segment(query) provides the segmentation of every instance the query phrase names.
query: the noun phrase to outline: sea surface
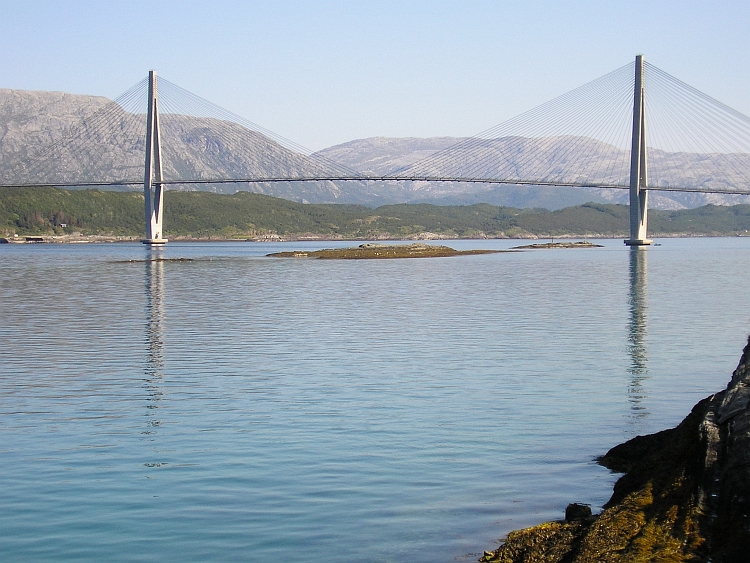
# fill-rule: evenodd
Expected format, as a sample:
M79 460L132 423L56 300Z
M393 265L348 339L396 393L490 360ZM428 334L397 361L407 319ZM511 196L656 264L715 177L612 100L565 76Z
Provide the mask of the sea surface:
M342 261L266 258L273 251L348 246L352 243L175 243L153 250L138 244L0 245L0 561L52 561L445 562L474 560L511 530L562 516L568 502L585 502L597 510L607 501L617 476L595 464L595 457L631 437L675 426L698 400L726 387L750 330L750 238L661 239L660 246L631 251L618 240L605 240L599 249L547 250L414 260ZM448 241L452 247L507 249L520 241Z

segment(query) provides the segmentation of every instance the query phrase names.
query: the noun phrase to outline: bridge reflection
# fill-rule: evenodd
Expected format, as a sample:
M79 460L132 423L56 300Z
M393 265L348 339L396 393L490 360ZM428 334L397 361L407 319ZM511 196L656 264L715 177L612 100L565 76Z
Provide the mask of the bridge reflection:
M646 248L634 246L630 249L629 266L629 276L630 282L629 305L628 350L630 358L630 364L627 370L630 376L628 387L628 400L630 404L632 422L637 423L649 415L648 409L642 404L646 396L643 384L648 377L648 353L645 341L647 334L647 314L648 310L647 295L647 260L648 252Z
M164 341L165 319L164 292L164 263L158 259L162 254L162 249L158 247L148 247L146 251L145 267L146 319L146 339L147 351L144 372L145 376L144 384L147 395L147 427L142 435L155 435L160 424L157 415L158 402L162 399L164 393L162 388L164 364ZM147 463L147 466L159 465Z
M630 407L630 422L637 425L650 415L644 402L648 398L643 384L649 379L647 339L648 329L648 300L647 296L648 282L648 248L635 246L629 250L629 275L627 352L629 356L627 371L629 378L627 386L627 396ZM157 419L159 403L163 397L165 330L165 289L163 253L164 249L160 247L147 247L145 261L145 306L146 360L144 368L144 385L147 392L147 429L142 434L155 434L161 422Z

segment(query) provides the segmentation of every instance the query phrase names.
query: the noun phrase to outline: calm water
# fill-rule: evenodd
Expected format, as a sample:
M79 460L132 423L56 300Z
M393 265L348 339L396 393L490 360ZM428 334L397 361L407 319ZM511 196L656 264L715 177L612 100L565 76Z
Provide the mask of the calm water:
M133 245L2 245L0 249L0 557L4 561L177 561L443 562L472 560L512 529L561 516L568 502L605 503L616 476L595 465L593 458L628 438L675 425L699 399L726 386L750 328L750 301L746 281L750 266L750 238L662 240L663 246L632 252L617 239L596 250L557 250L438 259L382 261L324 261L264 259L263 254L281 249L334 247L334 243L258 244L170 244L160 251ZM508 248L516 241L451 241L459 248ZM182 262L143 262L152 252L168 258L193 258Z

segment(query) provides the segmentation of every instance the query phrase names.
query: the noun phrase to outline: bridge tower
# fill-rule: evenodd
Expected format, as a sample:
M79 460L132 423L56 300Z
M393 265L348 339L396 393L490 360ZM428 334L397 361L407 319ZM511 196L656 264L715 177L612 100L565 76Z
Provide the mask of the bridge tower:
M158 102L156 72L152 70L149 74L146 147L144 182L145 216L145 230L146 238L140 242L150 245L162 245L167 243L167 239L163 238L163 195L164 189L163 185Z
M649 245L654 241L647 239L647 201L648 197L647 180L646 124L644 66L643 55L637 55L635 61L635 78L631 159L630 182L630 238L624 241L626 245L633 246Z

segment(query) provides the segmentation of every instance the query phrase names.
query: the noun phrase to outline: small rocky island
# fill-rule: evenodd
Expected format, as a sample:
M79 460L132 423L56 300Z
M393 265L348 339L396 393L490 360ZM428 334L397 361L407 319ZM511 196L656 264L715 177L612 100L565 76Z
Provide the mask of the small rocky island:
M597 461L605 467L624 474L615 484L613 494L600 515L592 515L589 506L569 504L565 519L510 533L499 549L484 554L480 561L510 563L581 563L694 562L735 563L750 561L750 339L726 389L699 402L688 416L675 428L646 436L639 436L613 448Z
M603 245L592 243L588 241L564 242L553 242L546 243L540 243L515 247L512 248L515 250L540 249L556 249L585 248L601 248Z
M355 247L335 249L326 249L314 251L293 251L268 254L267 257L288 258L341 259L375 259L408 258L446 257L454 256L484 254L503 252L498 250L475 250L459 251L447 246L416 243L405 245L366 243Z

